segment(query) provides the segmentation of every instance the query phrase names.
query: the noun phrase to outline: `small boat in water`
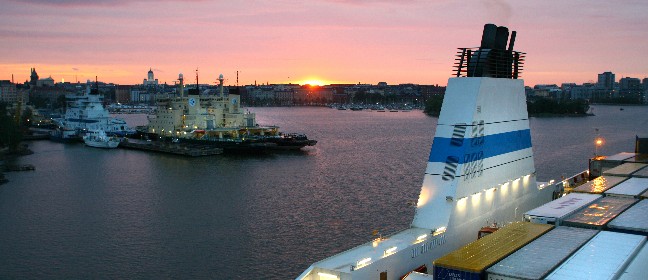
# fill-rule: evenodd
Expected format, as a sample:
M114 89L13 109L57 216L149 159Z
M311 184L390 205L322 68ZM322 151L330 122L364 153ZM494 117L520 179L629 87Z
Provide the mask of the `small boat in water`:
M119 138L109 136L102 130L96 130L92 131L89 131L83 138L84 143L88 146L92 147L101 148L117 148L120 142Z

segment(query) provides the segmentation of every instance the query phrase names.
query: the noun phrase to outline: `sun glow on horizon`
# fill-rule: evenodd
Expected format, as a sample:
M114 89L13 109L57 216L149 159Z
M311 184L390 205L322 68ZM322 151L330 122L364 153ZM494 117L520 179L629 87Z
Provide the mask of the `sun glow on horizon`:
M310 77L303 80L296 82L300 85L301 85L322 86L332 84L330 83L332 82L328 81L314 77Z

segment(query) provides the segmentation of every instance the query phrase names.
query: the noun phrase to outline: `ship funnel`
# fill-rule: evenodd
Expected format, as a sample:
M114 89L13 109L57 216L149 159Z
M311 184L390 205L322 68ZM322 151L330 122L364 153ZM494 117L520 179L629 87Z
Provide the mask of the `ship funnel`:
M467 77L483 77L517 79L524 59L524 53L513 51L516 32L512 31L509 43L509 28L502 26L498 26L494 24L486 24L484 27L480 46L478 49L462 48L459 57L459 63L457 67L457 77L463 76L464 72ZM507 50L507 42L509 46Z
M494 24L487 24L484 26L481 43L480 49L493 49L495 45L495 42L497 30L497 26Z
M505 50L506 48L509 33L508 28L502 26L498 27L497 28L495 39L495 44L493 49L500 50Z

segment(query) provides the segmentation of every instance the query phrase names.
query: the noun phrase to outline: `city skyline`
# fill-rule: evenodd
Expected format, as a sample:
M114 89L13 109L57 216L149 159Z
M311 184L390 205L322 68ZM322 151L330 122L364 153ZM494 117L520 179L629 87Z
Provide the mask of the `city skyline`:
M597 74L607 71L615 72L618 77L646 78L648 66L639 59L648 49L648 23L641 17L648 3L627 0L610 3L603 1L570 1L566 3L519 3L503 1L476 1L470 4L447 1L322 0L303 3L299 1L265 1L225 3L206 1L43 0L14 1L5 0L0 15L0 52L0 80L13 78L17 82L29 80L30 68L35 67L42 78L52 76L57 82L94 79L121 84L139 84L151 67L160 83L172 84L182 72L186 81L193 81L196 68L200 71L201 83L215 83L219 74L225 75L225 84L234 85L239 70L239 84L290 83L389 83L444 84L452 74L453 56L457 47L477 47L483 23L493 23L506 26L518 32L515 49L528 53L526 67L522 75L528 85L548 84L596 82Z

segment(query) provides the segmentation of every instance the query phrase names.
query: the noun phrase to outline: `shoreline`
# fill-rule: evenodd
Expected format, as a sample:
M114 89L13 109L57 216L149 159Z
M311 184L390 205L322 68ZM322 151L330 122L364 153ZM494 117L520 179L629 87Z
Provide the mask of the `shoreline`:
M17 151L12 152L7 148L0 150L0 185L2 185L9 182L5 175L6 172L15 171L19 171L34 170L32 166L28 168L16 168L16 165L10 165L6 162L15 160L20 157L33 154L34 152L27 147L29 146L25 143L21 143Z

